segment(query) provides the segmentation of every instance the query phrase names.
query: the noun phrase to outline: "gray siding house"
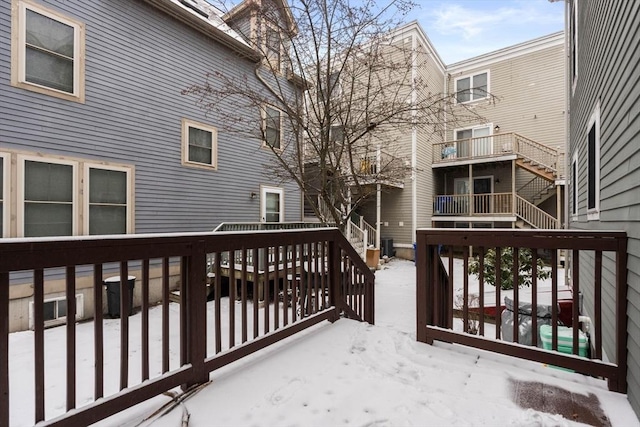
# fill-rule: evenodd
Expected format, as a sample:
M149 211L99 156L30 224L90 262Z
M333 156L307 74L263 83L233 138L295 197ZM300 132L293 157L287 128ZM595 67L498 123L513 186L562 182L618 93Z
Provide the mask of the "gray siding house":
M113 0L98 2L91 0L8 0L0 3L0 220L0 238L107 234L208 231L222 222L298 221L302 218L301 193L293 184L283 184L267 175L264 166L274 154L266 144L273 144L288 131L273 119L265 124L264 109L231 104L217 106L238 111L257 132L230 132L215 111L204 113L193 97L181 94L189 85L205 83L207 73L222 73L231 78L245 79L259 91L262 86L253 72L266 63L254 46L223 22L222 14L203 0ZM12 290L12 330L27 326L31 288L27 283ZM92 297L86 292L83 306L90 307ZM53 297L59 288L54 285L46 289ZM78 281L78 294L83 294L83 281ZM269 141L263 141L263 134L269 134Z
M636 413L640 415L640 138L640 89L637 83L640 79L640 58L636 52L640 35L640 2L621 0L572 0L567 3L568 42L569 140L567 156L569 181L568 196L568 220L571 228L593 230L625 230L628 236L627 280L628 286L627 315L628 350L628 398ZM603 340L606 353L615 354L611 338L615 330L615 317L610 308L613 296L612 259L603 259L603 305ZM585 268L580 270L581 282L588 283L593 280L593 269ZM580 266L589 266L590 259L580 259ZM593 295L586 288L585 299L592 299Z

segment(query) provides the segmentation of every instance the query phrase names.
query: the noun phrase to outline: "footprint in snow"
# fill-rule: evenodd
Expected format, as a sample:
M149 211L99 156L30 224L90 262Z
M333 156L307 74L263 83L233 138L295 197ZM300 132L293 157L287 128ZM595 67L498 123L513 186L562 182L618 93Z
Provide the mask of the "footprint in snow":
M286 384L278 389L270 396L269 400L272 405L280 405L286 402L291 399L297 390L302 386L303 382L301 379L295 378Z

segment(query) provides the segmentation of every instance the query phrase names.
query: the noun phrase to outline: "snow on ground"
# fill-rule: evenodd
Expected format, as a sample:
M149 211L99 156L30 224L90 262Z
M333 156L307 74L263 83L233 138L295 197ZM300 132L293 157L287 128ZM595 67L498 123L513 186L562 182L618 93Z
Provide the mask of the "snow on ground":
M376 326L344 319L332 324L326 322L211 374L211 383L173 405L168 396L159 396L102 422L100 426L178 426L188 417L190 426L327 426L491 425L522 426L573 426L579 424L556 415L520 408L512 401L511 380L540 381L575 393L596 395L613 426L640 426L624 395L609 392L604 381L562 371L534 363L463 347L440 344L432 346L415 342L415 268L412 262L393 260L376 273ZM30 352L30 331L11 335L11 353ZM12 401L12 411L32 413L28 396ZM64 382L49 382L46 386L64 397ZM19 415L11 419L13 425L29 425L30 415L25 423ZM27 365L12 364L21 374L30 375ZM79 366L91 362L79 359Z

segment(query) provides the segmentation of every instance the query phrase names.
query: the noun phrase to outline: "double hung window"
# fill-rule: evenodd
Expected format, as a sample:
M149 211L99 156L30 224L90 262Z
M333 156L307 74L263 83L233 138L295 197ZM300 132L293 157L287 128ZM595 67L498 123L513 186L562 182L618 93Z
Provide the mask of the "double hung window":
M456 99L458 103L463 103L487 98L489 93L488 77L489 73L487 72L476 74L456 79L455 83Z
M12 85L74 101L84 102L84 24L44 7L25 1L13 0L17 5L12 25L13 47Z

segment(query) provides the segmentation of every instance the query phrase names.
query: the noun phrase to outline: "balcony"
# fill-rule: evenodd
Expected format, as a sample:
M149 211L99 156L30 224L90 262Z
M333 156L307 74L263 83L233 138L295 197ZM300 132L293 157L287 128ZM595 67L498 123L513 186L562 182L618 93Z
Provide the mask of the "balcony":
M481 217L486 220L501 221L512 221L523 220L530 228L549 229L558 229L558 220L518 195L511 193L485 193L487 194L438 195L434 196L433 215L435 221L458 221L466 217L477 219Z
M556 149L537 142L516 133L502 133L494 135L447 141L433 145L433 154L432 163L433 167L444 167L463 164L491 162L502 160L517 160L519 166L527 169L536 174L545 174L549 180L553 180L562 174L563 154Z

